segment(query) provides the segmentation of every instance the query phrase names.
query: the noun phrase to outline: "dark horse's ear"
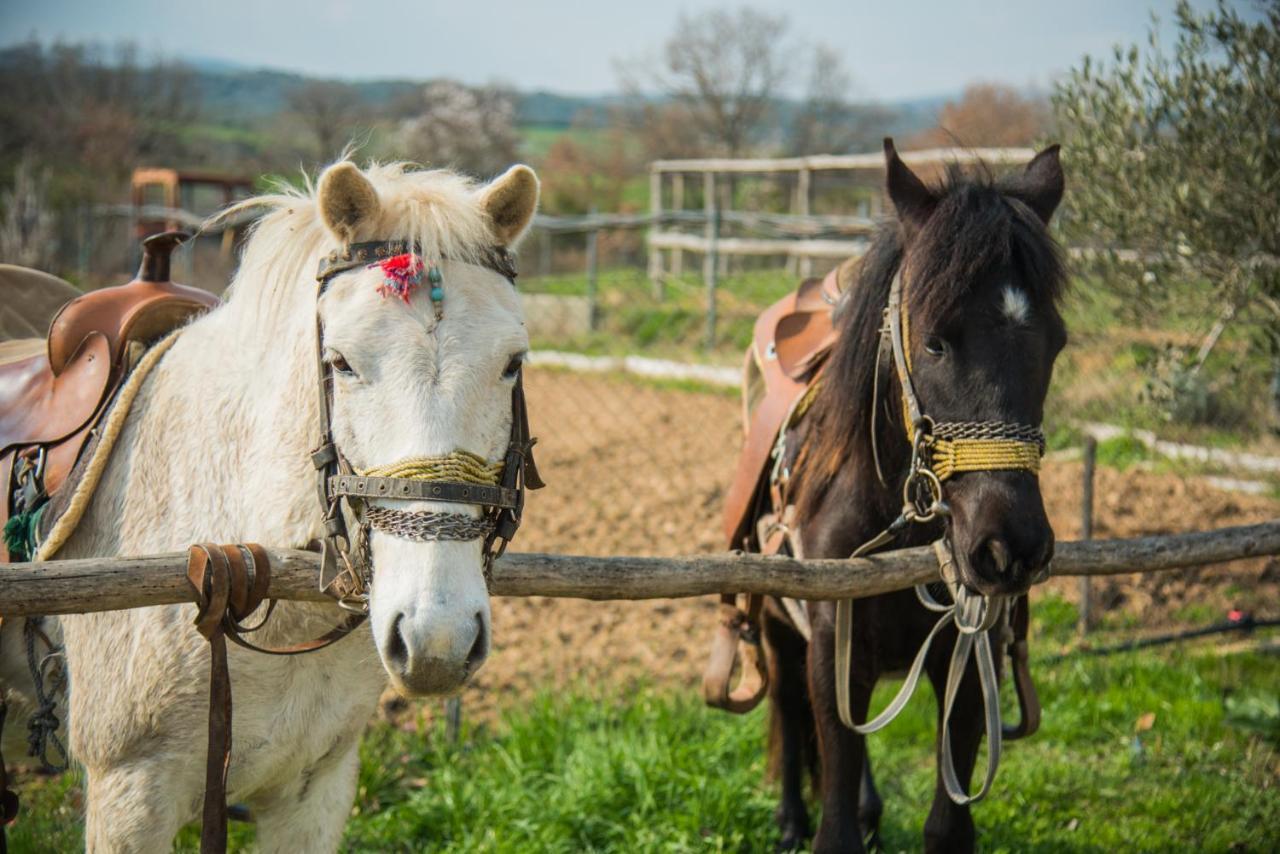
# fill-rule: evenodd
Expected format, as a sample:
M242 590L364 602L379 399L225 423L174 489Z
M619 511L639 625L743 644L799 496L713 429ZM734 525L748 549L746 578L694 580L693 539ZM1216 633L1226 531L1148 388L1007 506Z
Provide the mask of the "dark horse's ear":
M909 232L917 230L921 227L932 213L938 201L937 197L902 160L897 153L892 138L888 137L884 139L887 191L900 220Z
M1028 164L1024 171L1008 180L1003 188L1007 194L1027 204L1047 226L1064 193L1064 176L1060 161L1060 145L1054 144L1039 152Z

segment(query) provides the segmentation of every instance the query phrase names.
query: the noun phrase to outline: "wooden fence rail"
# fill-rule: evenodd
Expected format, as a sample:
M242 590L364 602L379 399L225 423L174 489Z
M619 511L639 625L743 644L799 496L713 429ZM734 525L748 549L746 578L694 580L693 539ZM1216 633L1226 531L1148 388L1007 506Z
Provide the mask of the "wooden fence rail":
M790 558L726 554L680 557L599 557L517 553L507 554L494 566L494 595L567 597L599 600L673 598L739 591L791 596L806 599L832 599L874 595L932 580L939 572L931 548L923 547L890 552L864 559L795 560ZM185 576L186 554L178 553L157 556L71 560L43 563L18 563L0 567L0 616L101 611L193 601L193 592ZM1060 543L1053 564L1054 575L1081 576L1163 571L1251 557L1280 554L1280 520L1261 524L1193 533L1126 539ZM316 589L318 558L313 552L269 549L273 568L270 595L279 599L323 601L326 597Z

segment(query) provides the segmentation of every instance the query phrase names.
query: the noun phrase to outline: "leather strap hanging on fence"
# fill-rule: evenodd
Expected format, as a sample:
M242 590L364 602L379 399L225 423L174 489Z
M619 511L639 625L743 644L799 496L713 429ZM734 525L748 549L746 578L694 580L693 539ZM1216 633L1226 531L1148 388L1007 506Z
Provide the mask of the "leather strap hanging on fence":
M736 595L726 594L721 596L719 622L710 657L704 673L703 690L705 700L708 705L738 714L746 713L756 707L765 695L769 684L760 632L760 617L764 596L748 593L746 611L738 608ZM730 688L735 663L738 659L741 651L741 677L737 688Z
M226 851L228 813L226 801L232 738L232 703L226 640L258 652L280 655L293 655L320 649L340 639L364 622L364 615L352 614L332 630L313 640L278 648L259 646L248 641L242 636L263 628L274 607L274 600L268 601L266 613L255 626L247 626L242 623L263 603L270 584L270 563L264 548L255 544L222 545L203 543L189 549L187 576L195 591L198 609L195 626L209 642L211 651L210 698L205 793L202 815L201 853L210 854Z

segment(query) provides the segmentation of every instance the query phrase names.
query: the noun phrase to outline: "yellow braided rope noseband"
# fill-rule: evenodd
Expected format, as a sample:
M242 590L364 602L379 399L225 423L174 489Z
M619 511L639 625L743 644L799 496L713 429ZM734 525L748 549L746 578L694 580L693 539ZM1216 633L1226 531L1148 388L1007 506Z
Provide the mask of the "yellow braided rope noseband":
M387 465L359 471L360 476L373 477L384 477L426 481L449 481L493 485L497 485L504 467L504 462L489 463L484 458L466 451L454 451L442 456L411 458Z
M928 441L930 467L941 483L958 473L985 471L1020 470L1039 475L1044 448L1043 434L1038 428L1001 422L960 422L953 424L936 424ZM904 353L909 374L911 367L910 328L906 302L903 298L900 311ZM914 430L904 389L902 404L908 442L914 442Z
M1010 439L950 439L935 438L929 445L931 466L940 481L945 481L954 474L981 471L1010 470L1023 470L1039 474L1042 450L1040 444Z

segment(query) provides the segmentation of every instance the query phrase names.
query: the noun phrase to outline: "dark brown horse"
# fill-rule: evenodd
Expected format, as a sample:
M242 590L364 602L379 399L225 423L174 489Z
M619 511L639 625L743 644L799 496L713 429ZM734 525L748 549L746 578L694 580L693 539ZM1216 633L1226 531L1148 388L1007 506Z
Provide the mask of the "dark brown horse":
M800 539L806 557L845 558L898 517L911 454L893 358L877 359L885 310L894 277L901 276L910 333L906 342L912 381L922 409L936 421L1040 425L1054 361L1067 336L1057 305L1065 280L1063 265L1047 225L1064 192L1057 146L1042 151L1018 174L997 181L984 169L950 172L937 188L928 186L909 169L886 140L887 188L898 217L879 232L867 254L841 271L844 292L834 312L839 339L825 366L811 410L787 436ZM859 851L878 830L881 807L872 778L863 736L842 725L836 710L834 603L807 603L811 640L806 642L778 601L769 601L763 618L773 711L772 736L782 788L778 817L782 848L799 847L811 830L802 790L806 768L818 771L823 814L813 843L816 851ZM944 486L950 521L912 525L894 545L921 545L948 536L961 584L985 596L1022 594L1053 555L1054 541L1035 474L1029 471L976 471L954 475ZM936 620L909 590L854 602L850 696L854 719L865 722L873 688L881 674L905 669ZM983 733L982 699L974 663L969 661L952 714L950 734L959 780L968 786ZM926 850L961 851L974 848L975 830L969 808L952 802L939 779L924 830ZM942 696L956 630L949 625L936 640L924 666L936 696Z

